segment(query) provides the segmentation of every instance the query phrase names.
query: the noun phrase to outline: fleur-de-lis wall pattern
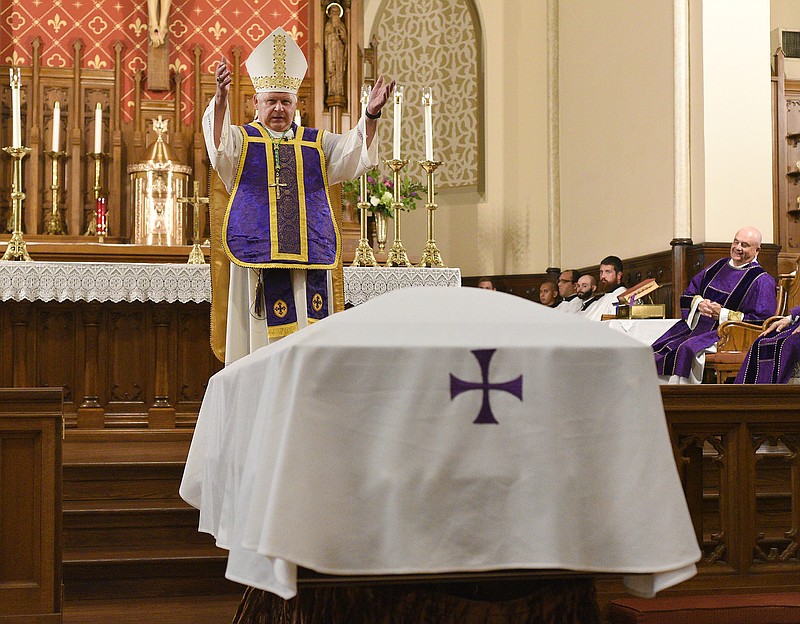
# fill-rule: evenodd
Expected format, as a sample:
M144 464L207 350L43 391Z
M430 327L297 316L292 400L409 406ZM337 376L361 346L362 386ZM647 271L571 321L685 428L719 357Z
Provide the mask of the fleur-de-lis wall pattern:
M31 64L32 39L41 38L41 64L46 67L69 67L73 58L73 42L79 38L83 41L82 65L91 69L112 69L114 62L114 43L123 42L122 121L131 122L133 107L133 76L136 70L146 70L148 29L147 0L13 0L0 4L0 64L22 66ZM223 52L230 60L232 47L239 46L244 59L267 33L277 26L285 27L308 56L309 0L254 0L246 4L235 0L172 0L169 18L170 69L182 75L182 115L184 123L191 124L195 112L193 82L189 75L194 63L193 47L201 45L204 70L211 73ZM172 99L171 92L146 92L148 99Z

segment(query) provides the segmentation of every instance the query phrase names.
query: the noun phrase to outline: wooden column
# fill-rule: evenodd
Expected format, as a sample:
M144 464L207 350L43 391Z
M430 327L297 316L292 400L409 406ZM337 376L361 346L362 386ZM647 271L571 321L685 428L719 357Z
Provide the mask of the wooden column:
M687 250L693 244L691 239L687 238L676 238L671 241L672 251L672 276L673 280L672 301L672 312L675 317L680 317L680 297L687 288L690 279L687 273Z
M0 389L0 502L0 535L0 624L12 624L26 622L42 624L58 624L62 623L61 610L62 581L61 570L61 508L62 388L27 388L23 389Z
M83 139L83 122L85 118L85 107L83 101L83 93L81 87L81 51L83 44L81 39L76 39L73 44L74 53L73 96L69 118L71 119L68 142L66 149L69 156L69 191L70 195L68 203L69 208L66 217L68 234L81 236L84 232L83 227L83 190L84 186L83 179L84 166L88 166L88 159L85 154Z
M80 406L77 411L77 428L84 428L103 429L105 412L99 401L99 372L100 368L99 355L100 321L102 309L102 303L84 303L81 307L84 335L84 362L85 366L84 379L84 395Z
M171 306L167 304L155 304L153 311L153 320L155 327L155 364L154 387L154 404L148 411L148 428L175 428L175 410L169 402L169 357L170 351L169 328L171 321Z
M29 355L27 338L29 334L29 329L31 313L31 306L29 302L20 302L12 307L13 343L12 351L13 371L12 376L13 386L18 388L30 385L28 378L28 368L27 364Z
M122 179L122 162L123 158L122 145L122 134L120 124L120 114L119 110L122 105L120 91L120 87L122 80L122 62L121 57L124 47L122 43L118 41L114 43L114 56L115 60L114 75L114 83L110 106L109 131L109 148L110 158L108 162L108 218L109 236L121 236L129 240L131 233L127 223L122 223L122 212L121 208L124 200L122 194L124 186ZM128 210L129 216L132 211Z

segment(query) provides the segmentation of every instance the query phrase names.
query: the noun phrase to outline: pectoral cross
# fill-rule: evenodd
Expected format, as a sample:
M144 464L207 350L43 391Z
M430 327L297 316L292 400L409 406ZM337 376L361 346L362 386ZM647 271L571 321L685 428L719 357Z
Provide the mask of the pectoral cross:
M276 200L280 200L281 193L280 192L280 187L285 187L289 185L280 182L280 172L281 170L279 154L280 145L284 138L286 131L283 134L276 142L273 138L272 141L273 154L275 173L275 184L268 184L269 188L276 188Z
M188 260L188 264L205 264L205 259L200 246L200 206L204 204L209 204L209 197L200 197L199 189L200 185L199 181L194 181L193 188L193 196L187 197L177 198L177 201L182 204L188 204L193 206L193 247Z
M275 178L275 184L268 184L269 188L276 188L276 199L280 200L281 193L280 191L280 187L287 187L288 185L280 182L280 167L276 167Z

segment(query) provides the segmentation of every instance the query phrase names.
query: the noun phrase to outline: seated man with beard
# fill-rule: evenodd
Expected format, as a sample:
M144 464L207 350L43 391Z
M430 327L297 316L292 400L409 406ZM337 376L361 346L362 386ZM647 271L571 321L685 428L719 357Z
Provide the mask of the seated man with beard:
M590 314L594 317L594 308L600 306L601 294L597 292L597 281L592 275L582 275L577 282L577 295L582 303L580 308L577 314L587 318Z
M775 312L777 306L775 281L756 260L762 238L761 233L754 227L744 227L737 232L731 245L730 258L722 258L704 269L694 277L680 299L682 318L652 344L658 373L664 383L701 383L706 349L715 348L718 337L717 330L719 324L727 320L742 320L754 323L761 323Z
M598 292L602 296L599 302L591 307L591 311L587 310L585 317L589 320L601 320L603 315L616 315L617 296L626 290L626 288L623 283L623 265L621 259L616 256L608 256L600 262Z

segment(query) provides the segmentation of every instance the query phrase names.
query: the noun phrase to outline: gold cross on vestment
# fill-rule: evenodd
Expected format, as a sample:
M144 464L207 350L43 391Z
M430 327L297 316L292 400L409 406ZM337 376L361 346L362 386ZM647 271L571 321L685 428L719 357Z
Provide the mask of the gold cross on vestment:
M279 200L281 195L280 191L280 187L287 187L288 185L280 182L280 168L276 168L275 177L275 184L268 184L269 188L276 188L276 199Z
M199 191L200 185L199 181L194 181L193 188L193 196L189 197L176 198L180 204L188 204L193 206L193 247L189 257L188 263L193 264L204 264L205 260L199 243L200 235L200 207L204 204L209 204L209 197L201 197Z

